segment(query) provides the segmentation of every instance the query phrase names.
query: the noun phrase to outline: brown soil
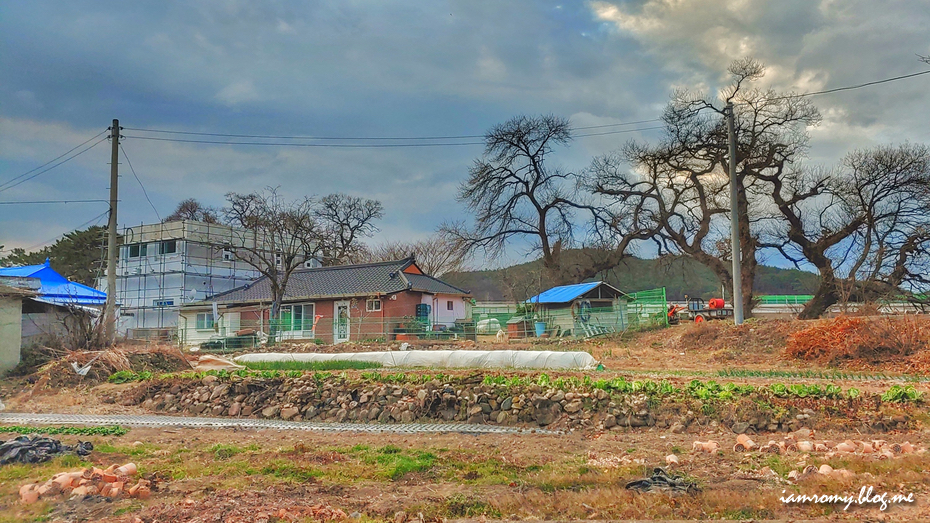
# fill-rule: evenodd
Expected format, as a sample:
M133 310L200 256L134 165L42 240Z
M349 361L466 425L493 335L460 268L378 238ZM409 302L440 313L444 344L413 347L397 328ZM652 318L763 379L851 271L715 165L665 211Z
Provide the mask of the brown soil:
M164 480L149 501L58 500L27 506L18 504L18 485L50 476L48 468L0 468L0 523L27 520L129 522L269 521L318 521L332 514L359 512L365 520L406 521L466 518L486 520L695 520L710 519L799 521L929 521L930 454L917 453L883 461L867 455L734 453L735 434L716 423L697 424L682 435L654 427L602 432L587 431L558 436L524 433L519 435L391 434L335 434L242 430L134 429L122 437L90 437L98 449L90 458L97 466L134 460L144 473L154 473ZM477 349L589 350L608 369L597 377L622 374L662 376L681 385L694 377L758 384L814 381L809 379L727 379L712 376L722 369L773 370L831 369L823 364L786 359L787 337L812 323L792 321L754 321L739 327L720 322L680 325L665 330L584 341L478 343ZM0 381L0 396L11 412L144 413L141 408L120 406L112 401L135 386L88 382L55 387L50 371L32 380ZM874 506L843 508L835 505L783 504L777 499L785 494L855 493L864 485L873 485L877 492L914 493L916 503L896 505L883 512ZM626 483L646 476L670 454L677 455L681 464L671 470L696 480L702 489L699 494L634 493L623 488ZM431 467L394 478L377 476L379 450L393 445L407 456L426 451L437 458ZM811 479L795 485L785 479L788 471L825 463L854 472L848 479ZM919 447L930 447L927 419L917 414L912 431L881 434L889 442L909 441ZM854 428L833 427L815 432L816 442L869 439ZM138 370L168 370L172 360L182 369L185 360L165 355L167 364L156 357L127 357ZM836 384L876 392L887 390L892 380L852 380ZM383 350L384 344L299 347L294 350ZM714 455L691 451L693 441L718 440L722 449ZM417 342L416 348L471 348L465 343ZM753 434L756 443L782 439L783 433ZM908 371L897 361L870 369ZM358 445L372 448L369 462L353 450ZM238 449L230 458L219 451L230 446ZM930 359L926 350L907 357ZM583 374L550 372L551 377ZM71 445L77 437L61 437ZM925 382L916 387L930 393Z
M915 493L917 503L893 506L886 514L894 521L926 521L930 516L926 495L930 490L930 479L922 472L930 463L930 455L917 454L882 463L866 457L831 458L793 453L784 456L732 452L735 435L710 427L698 434L675 434L652 431L630 431L588 435L548 436L528 434L517 436L326 434L265 431L135 429L123 437L91 438L99 446L90 459L98 466L134 459L142 472L162 478L158 491L146 502L123 500L103 504L99 499L76 501L57 500L45 506L53 521L131 522L137 517L146 522L217 522L326 520L328 514L357 512L373 520L392 520L402 511L408 520L422 516L427 521L459 517L520 520L555 519L748 519L754 517L779 520L817 519L835 511L828 519L854 521L884 516L876 507L831 510L825 505L785 505L777 500L783 491L814 493L856 493L860 485L873 484L879 491ZM402 452L429 451L437 456L436 465L424 472L412 472L395 479L372 479L364 472L365 462L346 452L356 444L376 448L394 446ZM670 470L697 481L702 490L699 494L634 493L623 488L626 483L649 475L654 466L664 466L666 455L677 454L681 463ZM827 462L853 471L857 476L842 481L814 480L794 486L784 479L785 472ZM15 502L17 484L34 479L27 473L25 478L0 490L0 512L25 519L33 508ZM275 476L268 467L283 463L320 472L321 476L301 481ZM696 440L719 440L722 450L716 454L693 452L690 445ZM888 441L908 440L923 447L930 443L927 432L887 435ZM231 459L218 457L216 444L253 449ZM816 433L817 440L842 440L846 433ZM237 468L239 463L252 463L253 470ZM186 462L181 473L175 456ZM514 480L496 476L502 470ZM221 473L225 466L239 474Z

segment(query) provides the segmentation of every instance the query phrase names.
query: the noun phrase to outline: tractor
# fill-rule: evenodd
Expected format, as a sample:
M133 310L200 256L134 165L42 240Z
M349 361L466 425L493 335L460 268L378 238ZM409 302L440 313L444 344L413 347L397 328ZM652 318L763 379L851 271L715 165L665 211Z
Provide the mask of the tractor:
M732 308L726 307L725 302L722 298L713 298L706 302L701 298L691 298L685 296L687 305L673 305L669 307L668 314L668 318L669 324L678 324L680 321L680 313L686 310L689 319L696 323L700 323L711 320L718 320L732 318L734 313Z

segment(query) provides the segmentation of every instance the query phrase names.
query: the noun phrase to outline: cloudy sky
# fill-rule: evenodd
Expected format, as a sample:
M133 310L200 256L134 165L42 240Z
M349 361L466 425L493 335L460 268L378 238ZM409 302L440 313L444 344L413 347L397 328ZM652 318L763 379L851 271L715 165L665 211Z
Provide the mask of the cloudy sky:
M0 202L108 198L109 146L105 141L58 167L16 178L90 139L63 160L97 142L113 117L121 120L126 154L154 205L153 210L122 157L120 226L147 223L169 214L179 200L189 197L220 207L224 194L278 186L293 197L343 192L382 200L386 211L379 239L421 238L431 233L440 222L462 216L453 193L482 149L474 137L421 140L250 140L307 144L311 147L220 145L147 140L143 137L223 141L233 138L153 133L144 129L226 134L354 138L474 136L516 115L547 113L568 117L577 128L656 119L674 88L715 91L726 81L725 69L732 60L750 55L769 66L763 85L800 92L826 90L930 69L916 55L930 55L930 5L924 0L876 2L869 0L673 0L568 2L526 1L264 1L238 0L147 2L1 0L0 27ZM825 119L811 134L810 163L833 163L851 149L883 143L930 142L930 74L864 89L814 98ZM34 247L85 224L105 223L105 202L50 205L0 205L0 245ZM557 159L566 169L583 169L595 155L610 152L628 139L656 140L655 122L585 131ZM363 148L318 145L357 144L456 144L452 145Z

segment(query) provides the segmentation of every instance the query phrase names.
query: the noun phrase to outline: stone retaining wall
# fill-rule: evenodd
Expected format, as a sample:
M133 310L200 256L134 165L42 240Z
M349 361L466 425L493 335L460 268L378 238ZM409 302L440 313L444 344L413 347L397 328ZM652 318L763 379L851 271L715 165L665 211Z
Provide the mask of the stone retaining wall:
M453 422L567 429L619 430L628 427L653 427L680 432L724 425L738 432L788 431L807 426L812 428L824 419L812 402L798 406L786 401L778 414L759 408L749 398L727 404L725 408L703 409L700 401L680 398L651 399L645 394L610 395L605 390L567 391L537 386L509 387L463 381L458 383L389 384L357 382L333 376L319 382L308 374L302 377L266 379L233 377L223 380L211 375L199 380L150 381L138 386L134 393L123 396L122 404L142 406L150 411L175 414L365 423ZM907 427L908 416L892 416L876 411L835 420L847 426L851 422L871 432Z

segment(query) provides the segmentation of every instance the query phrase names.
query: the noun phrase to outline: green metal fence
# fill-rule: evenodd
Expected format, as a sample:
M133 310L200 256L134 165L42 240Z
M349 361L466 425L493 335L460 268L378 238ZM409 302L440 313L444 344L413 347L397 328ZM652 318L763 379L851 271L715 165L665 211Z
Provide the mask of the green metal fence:
M630 294L631 299L628 303L628 307L631 313L631 328L643 330L651 328L668 327L668 306L665 287L642 291Z
M498 338L516 339L535 338L588 338L616 333L667 327L667 307L665 287L629 294L616 300L608 307L592 307L590 301L582 299L560 304L517 304L473 308L471 318L439 321L435 318L410 316L393 318L373 314L343 318L337 321L330 317L297 317L285 314L275 320L275 328L270 328L267 320L229 322L224 317L209 325L194 324L179 330L179 341L186 346L199 346L204 351L227 352L247 350L269 342L289 342L331 344L347 341L365 343L424 340L477 340L494 341Z
M759 303L761 305L804 305L813 298L813 295L763 295L758 297Z

